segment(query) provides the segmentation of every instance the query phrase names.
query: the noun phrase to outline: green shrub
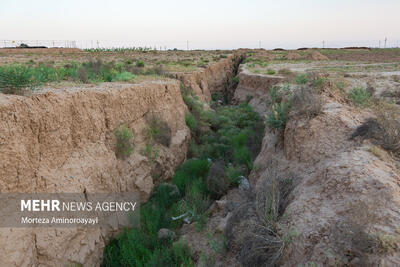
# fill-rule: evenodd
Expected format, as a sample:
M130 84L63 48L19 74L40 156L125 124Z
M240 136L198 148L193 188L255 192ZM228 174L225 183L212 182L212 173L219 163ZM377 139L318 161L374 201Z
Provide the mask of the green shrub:
M283 102L279 103L273 104L272 111L270 114L266 116L266 122L268 126L274 129L284 129L287 121L290 108L290 103L286 102Z
M299 84L307 84L308 82L308 75L306 74L300 74L296 76L296 82Z
M139 61L136 62L136 66L142 68L146 65L145 64L144 62L139 60Z
M130 129L123 125L118 129L115 129L114 132L116 139L116 156L119 158L125 158L129 156L130 156L133 151L133 147L131 143L133 136L133 135Z
M327 81L327 79L322 77L316 77L312 82L312 86L317 89L321 89L326 85Z
M234 76L232 80L233 84L238 84L239 82L239 78L240 77L236 76L235 77Z
M371 97L371 95L367 92L365 88L354 88L350 91L349 96L351 100L352 100L355 105L360 106L365 106L369 101Z
M187 113L185 116L185 120L186 124L192 132L195 132L197 128L197 121L195 117L190 113Z
M173 183L176 184L182 194L185 194L187 187L196 179L206 179L209 169L209 164L207 160L199 159L189 159L179 167L172 179Z
M268 69L267 72L267 74L272 75L276 74L276 71L272 69Z
M34 81L32 79L31 69L26 66L4 66L0 68L0 91L7 94L22 94L23 89L28 87L32 87L34 85Z
M225 175L229 182L233 185L238 185L239 179L240 176L244 175L244 174L241 168L237 167L235 167L232 165L231 165L225 168Z
M143 155L147 157L150 161L154 161L158 158L159 154L159 150L152 145L153 144L147 143L143 152L144 152Z

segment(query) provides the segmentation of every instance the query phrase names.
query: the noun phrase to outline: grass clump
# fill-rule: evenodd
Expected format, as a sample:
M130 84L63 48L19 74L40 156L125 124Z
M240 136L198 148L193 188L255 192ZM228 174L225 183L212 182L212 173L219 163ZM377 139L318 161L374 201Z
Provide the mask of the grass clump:
M303 84L303 85L308 83L309 79L308 75L306 74L300 74L296 76L296 82L299 84Z
M144 133L147 140L149 142L153 141L164 146L169 147L169 146L171 142L171 130L167 122L158 117L154 115L153 115L147 118L147 126L144 130Z
M312 88L306 87L302 87L295 91L292 96L291 101L291 111L293 115L298 116L304 116L308 118L312 118L322 113L324 103L321 96L315 92Z
M129 128L128 128L124 125L123 125L119 128L114 130L114 132L116 139L116 151L115 151L117 158L124 158L128 157L132 154L133 150L133 146L131 142L133 138L133 134Z
M276 71L272 69L268 69L267 72L268 75L272 75L276 74Z
M192 132L195 132L197 129L197 121L195 117L190 113L187 113L185 116L185 120L186 124Z
M34 81L32 79L31 69L26 66L4 66L0 68L0 91L7 94L22 94L23 90L28 87L32 87L34 85Z
M118 73L113 79L112 77L112 81L130 81L135 79L136 77L137 76L129 72L123 71L125 72Z
M284 229L281 219L291 199L290 195L296 184L296 180L292 175L280 177L276 172L271 169L267 169L267 177L259 186L255 193L255 197L249 198L248 202L242 205L235 210L228 220L226 231L227 244L229 248L241 248L238 252L238 260L245 266L276 266L278 263L287 245L291 243L295 237L299 235L294 229Z
M139 60L139 61L136 62L136 67L138 67L142 68L146 65L145 64L144 62Z
M286 102L280 102L282 103L277 103L273 104L271 113L267 115L266 116L266 122L269 127L273 129L284 129L286 125L286 121L287 122L290 109L290 103Z
M349 93L349 97L353 102L356 105L362 107L366 106L366 105L369 101L371 97L370 93L364 88L353 88Z

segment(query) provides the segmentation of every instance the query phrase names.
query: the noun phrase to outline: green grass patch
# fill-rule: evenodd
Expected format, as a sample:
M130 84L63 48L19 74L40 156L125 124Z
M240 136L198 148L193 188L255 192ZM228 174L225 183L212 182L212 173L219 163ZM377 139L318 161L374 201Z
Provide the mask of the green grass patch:
M116 139L116 148L115 152L117 157L120 158L124 158L128 157L132 154L133 150L132 140L133 138L133 134L130 129L123 125L121 127L114 130L114 132Z
M363 107L368 103L371 97L371 95L367 92L365 88L354 88L349 92L349 96L355 105Z
M118 73L113 79L112 77L112 81L130 81L135 79L136 77L137 76L129 72L123 71L125 72Z

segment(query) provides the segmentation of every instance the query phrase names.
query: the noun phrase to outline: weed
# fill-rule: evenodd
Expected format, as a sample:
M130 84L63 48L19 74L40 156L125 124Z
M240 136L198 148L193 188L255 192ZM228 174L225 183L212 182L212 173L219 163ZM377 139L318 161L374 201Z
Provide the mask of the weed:
M187 113L185 116L185 120L186 124L192 132L195 132L197 129L197 121L195 117L190 113Z
M116 156L119 158L125 158L130 156L133 151L133 147L131 143L132 139L133 139L133 135L130 129L123 125L118 129L115 129L114 132L116 139Z
M209 164L207 160L199 159L190 159L181 165L176 172L172 180L177 186L182 194L185 194L187 187L196 179L205 179L207 177L209 169Z
M371 97L370 93L367 92L365 88L354 88L350 91L349 96L351 100L352 100L355 105L363 107L368 103Z
M358 136L360 136L364 139L366 138L371 139L377 145L379 145L386 150L390 151L397 155L400 155L400 119L395 111L379 112L377 118L371 118L366 121L356 129L356 131L352 134L351 139L353 139Z
M290 108L290 103L286 102L280 102L282 103L277 103L272 106L272 112L268 115L266 115L266 121L267 125L273 129L284 129L287 121Z
M278 176L276 172L269 168L266 178L257 190L255 199L249 197L249 201L235 209L232 215L228 220L227 224L226 233L228 247L240 248L238 259L245 266L275 266L278 262L285 248L292 242L295 237L299 236L298 232L292 229L285 230L278 233L278 229L282 230L282 224L280 224L280 219L290 201L290 194L295 186L294 178L291 176L287 178Z
M307 84L309 80L309 78L307 74L300 74L296 76L296 82L299 84Z
M226 238L222 235L218 235L215 239L211 233L208 233L207 236L208 240L208 244L211 249L216 253L218 254L222 254L227 248L226 242Z
M171 140L171 130L167 122L159 118L154 115L151 116L147 118L147 122L148 126L144 129L145 136L147 140L148 141L154 141L158 143L167 147L169 147Z
M139 60L139 61L136 62L136 67L138 67L142 68L146 65L145 64L144 62Z
M31 87L33 86L34 82L32 79L32 76L30 68L25 66L4 66L0 68L0 89L3 93L10 94L22 94L24 88Z
M343 81L337 81L335 84L338 89L343 92L346 86L346 83Z
M272 75L276 74L276 71L272 69L268 69L267 72L268 75Z
M233 84L237 85L239 82L239 78L240 77L237 76L233 77L232 82Z
M304 116L308 118L312 118L322 113L324 103L320 95L316 94L314 90L310 88L306 87L302 87L295 91L291 99L291 111L293 115L300 116Z
M211 165L207 178L207 186L208 190L213 198L217 199L226 193L229 187L229 181L225 176L225 171L223 162L216 162Z
M159 154L159 149L158 149L151 144L147 143L143 152L144 156L145 156L152 162L153 162L158 158Z
M125 72L127 71L119 73L113 78L112 77L112 81L130 81L135 79L136 77L135 75L129 72Z

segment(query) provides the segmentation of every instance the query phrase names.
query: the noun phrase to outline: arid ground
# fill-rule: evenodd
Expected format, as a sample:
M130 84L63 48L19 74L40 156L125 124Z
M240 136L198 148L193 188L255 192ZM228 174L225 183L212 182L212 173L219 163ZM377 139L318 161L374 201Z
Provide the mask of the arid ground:
M140 223L139 227L126 229L121 226L85 228L0 228L0 266L400 266L400 49L314 49L286 50L242 49L231 51L137 51L128 50L92 52L75 49L55 49L0 49L0 192L92 193L105 192L136 192L141 198Z

